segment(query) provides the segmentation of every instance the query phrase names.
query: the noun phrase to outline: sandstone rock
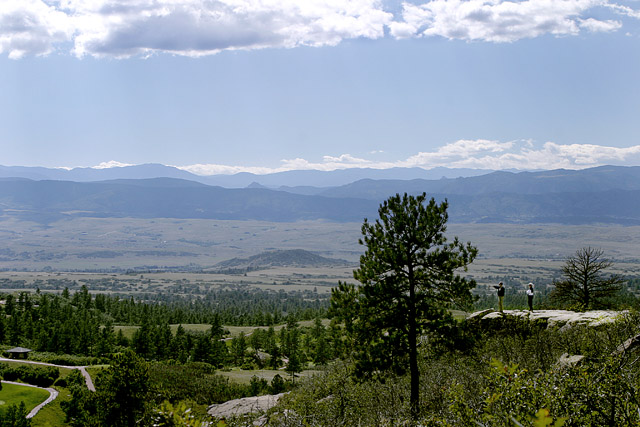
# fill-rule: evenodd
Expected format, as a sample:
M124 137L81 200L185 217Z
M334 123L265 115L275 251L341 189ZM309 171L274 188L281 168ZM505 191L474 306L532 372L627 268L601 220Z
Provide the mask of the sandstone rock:
M252 413L257 413L264 412L276 405L278 401L285 393L279 393L281 394L272 395L256 396L232 400L219 404L211 405L208 409L208 413L215 418L227 418L236 416L240 416Z
M558 327L566 329L576 325L586 325L596 327L605 324L614 322L628 312L598 310L585 312L576 312L564 310L536 310L532 311L524 310L506 310L502 313L490 310L483 311L474 313L467 318L477 319L483 322L487 322L506 317L514 317L524 319L531 321L541 321L546 323L548 327Z
M585 356L581 355L570 355L567 353L563 353L565 354L561 355L557 363L557 366L561 368L565 368L572 367L578 365L584 358L585 360Z

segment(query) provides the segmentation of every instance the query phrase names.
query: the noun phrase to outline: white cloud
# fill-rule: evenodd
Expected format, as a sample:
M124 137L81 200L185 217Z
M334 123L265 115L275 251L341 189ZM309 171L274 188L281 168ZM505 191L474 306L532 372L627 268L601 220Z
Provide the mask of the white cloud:
M315 46L336 45L344 39L363 37L373 39L384 36L384 27L392 18L391 14L383 11L378 0L138 0L63 0L63 6L74 12L78 29L74 51L77 56L87 55L124 57L164 52L195 57L216 53L223 50L256 49L271 47L290 48L300 46Z
M627 6L625 6L617 4L607 4L607 8L608 7L613 10L620 14L628 16L634 18L640 19L640 10L635 10Z
M124 163L112 160L107 162L102 162L98 165L90 167L96 169L105 169L118 167L122 167L133 166L133 164Z
M15 59L28 55L46 55L54 51L70 48L76 56L116 57L121 58L167 53L195 57L213 54L225 50L244 50L268 48L292 48L300 46L333 46L346 39L361 38L375 39L384 37L386 30L395 38L428 37L434 36L467 41L510 42L549 34L559 36L577 35L582 31L609 32L621 28L622 21L595 18L606 12L619 16L640 18L640 11L606 0L430 0L417 4L404 2L400 16L395 17L387 10L396 8L389 3L385 8L384 0L0 0L0 51Z
M581 27L591 31L611 31L623 25L616 21L601 21L591 17L583 19L583 16L596 8L607 5L607 0L536 0L514 1L492 0L433 0L420 4L403 3L402 20L389 25L392 35L399 38L414 37L440 36L445 38L470 41L513 42L521 39L537 37L548 34L559 36L579 34Z
M0 53L7 52L10 59L19 59L26 55L45 55L53 52L55 44L70 41L73 33L73 28L71 20L67 14L40 0L1 0L0 5Z
M374 161L345 154L338 156L324 156L322 162L313 162L300 158L282 160L281 166L276 168L231 166L211 164L202 164L176 167L199 175L230 174L245 172L264 174L295 170L315 170L328 171L353 168L361 168L384 169L396 167L417 167L428 169L439 167L485 169L501 170L508 169L525 170L548 169L580 169L605 165L640 165L640 145L624 148L582 144L563 145L552 142L547 142L537 147L533 141L526 140L503 142L479 139L477 140L461 140L450 143L430 152L420 152L404 160L392 161Z
M601 21L590 18L585 20L581 20L579 24L581 28L586 29L591 32L609 32L617 30L622 27L622 23L618 21L609 20L605 21Z
M221 174L224 175L230 175L245 172L256 174L266 174L279 172L288 170L290 169L262 167L248 166L235 166L215 164L193 164L195 165L179 166L173 166L175 167L192 173L198 175L204 176Z
M624 148L612 147L584 144L563 145L552 142L547 142L537 149L531 141L522 141L503 143L481 140L474 141L458 141L444 146L434 152L428 153L420 153L407 159L403 164L407 166L423 167L428 169L439 166L459 168L469 168L501 170L506 169L528 170L541 169L580 169L608 164L627 165L640 164L640 145Z

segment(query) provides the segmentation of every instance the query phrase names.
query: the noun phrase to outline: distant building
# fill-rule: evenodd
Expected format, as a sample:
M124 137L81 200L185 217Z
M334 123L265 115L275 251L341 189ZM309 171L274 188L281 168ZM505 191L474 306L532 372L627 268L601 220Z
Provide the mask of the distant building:
M5 351L9 354L10 358L15 359L27 359L28 357L28 353L32 351L33 350L25 348L19 347L18 347L11 349Z

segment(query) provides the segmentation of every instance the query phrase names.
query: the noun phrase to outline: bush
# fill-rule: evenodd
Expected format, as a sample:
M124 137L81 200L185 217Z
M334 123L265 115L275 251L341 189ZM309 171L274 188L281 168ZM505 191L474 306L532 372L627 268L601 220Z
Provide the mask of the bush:
M101 364L107 364L111 361L107 358L103 358L84 356L80 356L65 354L60 354L44 352L35 352L30 355L30 360L66 366L85 366Z
M68 384L65 378L59 378L52 384L57 387L65 388L69 385Z
M8 381L20 381L41 387L50 387L59 376L59 369L55 367L49 366L40 367L23 365L13 366L6 364L2 364L0 367L1 373L3 378Z
M330 366L325 372L312 378L303 378L296 388L282 398L277 406L271 411L270 426L296 426L300 425L323 426L352 425L374 426L383 425L401 425L400 420L409 420L409 390L407 377L388 377L359 382L355 381L352 376L352 368L344 364Z
M189 399L201 404L208 405L251 395L249 386L230 382L228 378L215 374L215 367L206 363L199 362L182 365L168 364L157 362L149 365L150 380L152 388L158 392L158 401L167 400L173 403L182 400Z

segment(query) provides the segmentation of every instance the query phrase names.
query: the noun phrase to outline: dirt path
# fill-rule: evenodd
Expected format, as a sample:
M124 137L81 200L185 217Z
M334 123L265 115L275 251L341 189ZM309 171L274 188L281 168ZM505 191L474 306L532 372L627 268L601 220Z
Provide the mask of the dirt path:
M9 359L0 357L0 361L12 362L16 362L40 365L71 369L78 369L84 377L87 388L91 391L95 391L94 385L90 376L86 370L86 366L74 366L58 365L49 363L18 359Z
M90 375L86 370L86 366L72 366L58 365L49 363L25 360L11 359L0 357L0 361L13 362L18 362L38 365L51 366L61 368L78 369L84 377L87 388L91 391L95 392L95 388ZM38 412L41 409L46 405L56 399L58 395L58 391L52 388L44 388L33 385L8 381L2 381L3 383L7 383L43 389L49 391L50 395L46 400L34 408L27 416L27 418L33 418Z
M48 398L44 401L32 409L26 417L27 419L34 417L39 411L41 409L46 405L56 399L58 395L58 391L52 388L47 388L39 387L34 385L9 381L2 381L2 383L13 384L18 386L22 386L36 388L48 391L50 394Z

